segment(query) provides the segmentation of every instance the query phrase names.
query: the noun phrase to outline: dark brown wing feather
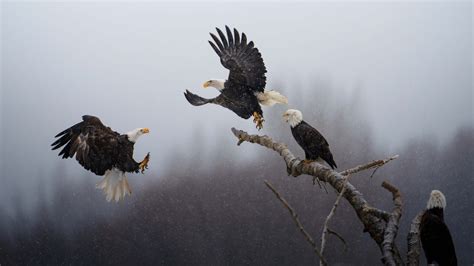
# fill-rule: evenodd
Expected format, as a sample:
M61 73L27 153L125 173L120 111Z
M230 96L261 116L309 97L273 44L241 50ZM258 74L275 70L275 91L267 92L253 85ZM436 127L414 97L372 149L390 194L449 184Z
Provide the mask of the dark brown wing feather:
M57 140L52 145L54 150L64 146L58 155L64 158L71 158L75 156L77 161L87 170L91 171L98 175L103 175L106 171L115 167L127 172L138 171L138 165L133 159L133 143L127 140L127 137L116 132L105 126L97 117L85 115L82 122L78 123L56 135Z
M188 89L184 94L189 103L195 106L200 106L205 104L210 103L216 104L231 110L232 111L242 118L247 119L251 117L254 111L263 116L263 112L258 102L258 99L251 93L246 92L242 93L238 93L232 94L225 90L221 94L215 98L209 99L204 98L192 93Z
M294 137L298 144L302 147L305 152L306 159L311 160L315 160L320 158L327 162L333 169L337 167L332 154L329 148L329 144L320 132L304 121L303 121L291 129Z
M224 83L224 88L219 96L215 98L209 99L204 98L187 91L184 94L189 103L196 106L204 105L208 103L212 103L220 105L231 110L239 116L245 119L250 118L255 112L263 117L263 112L256 96L254 92L263 92L266 84L266 76L265 78L266 69L261 56L257 48L255 48L253 42L247 43L247 38L244 34L240 35L235 28L233 32L226 26L227 37L220 29L216 28L219 37L211 33L211 36L215 43L209 41L211 46L220 58L222 65L230 71L228 80Z
M226 26L226 31L227 37L220 29L216 28L219 37L211 33L210 34L215 43L209 41L211 46L220 58L221 64L226 68L230 70L228 81L225 86L226 89L240 90L238 91L246 90L263 92L265 87L266 81L265 73L267 72L261 54L252 41L248 43L247 42L246 34L242 33L242 38L236 28L232 32L228 26Z
M442 266L450 266L457 265L457 260L453 241L449 230L442 217L435 212L439 212L439 208L434 209L428 210L423 214L420 225L420 237L428 264L435 262Z
M263 116L263 112L256 98L253 94L245 93L238 95L234 95L234 97L230 97L224 92L214 99L213 98L213 102L224 107L229 109L235 113L240 117L244 119L250 118L253 114L253 112L257 112L259 114Z

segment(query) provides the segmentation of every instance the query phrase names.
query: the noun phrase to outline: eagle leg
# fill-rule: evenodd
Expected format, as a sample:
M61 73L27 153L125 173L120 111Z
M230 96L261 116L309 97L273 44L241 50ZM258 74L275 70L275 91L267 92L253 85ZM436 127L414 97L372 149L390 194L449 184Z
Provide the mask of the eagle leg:
M148 164L150 156L150 153L147 153L147 154L143 160L139 163L139 168L142 174L144 173L145 169L148 169Z
M240 146L244 141L245 143L245 139L239 135L238 140L239 138L238 144L237 142L237 146Z
M256 128L259 130L263 128L263 122L265 121L261 115L256 112L253 112L253 118L254 116L253 122L256 123Z
M311 160L305 159L300 162L303 164L310 164L314 162L315 162L315 160Z

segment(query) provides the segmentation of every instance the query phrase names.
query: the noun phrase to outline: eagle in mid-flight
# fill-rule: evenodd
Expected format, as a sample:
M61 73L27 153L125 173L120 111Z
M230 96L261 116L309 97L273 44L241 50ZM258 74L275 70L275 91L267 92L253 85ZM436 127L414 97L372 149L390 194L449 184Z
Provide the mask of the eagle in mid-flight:
M317 161L321 163L326 162L332 169L337 168L337 166L334 160L327 141L320 132L310 125L303 120L303 116L300 110L290 109L283 114L283 118L290 124L292 134L298 144L302 147L305 152L305 158L304 163L309 163L313 161Z
M97 188L102 189L106 197L107 201L114 200L117 202L132 193L125 174L126 172L133 173L143 172L147 167L149 159L149 152L145 157L143 161L137 163L133 158L134 144L140 136L149 132L149 128L138 128L125 134L119 134L103 124L98 117L84 115L82 121L61 132L54 137L58 138L52 145L54 150L64 147L59 154L63 159L75 157L78 162L86 169L104 178L97 184Z
M217 28L216 29L220 39L215 35L211 33L210 34L215 43L209 41L211 46L220 58L221 64L230 71L227 80L221 80L213 79L206 81L203 85L204 88L213 87L220 91L220 95L215 98L210 99L206 99L194 94L187 90L184 94L187 100L193 105L198 106L210 103L220 105L231 110L242 118L247 119L253 116L258 129L263 128L263 112L260 105L272 106L277 103L288 104L287 98L276 91L270 90L265 90L266 80L266 68L259 50L255 47L253 41L248 42L245 33L240 36L239 32L235 29L232 31L226 26L227 39L223 32Z
M457 259L454 244L449 230L444 221L444 210L446 207L446 199L443 193L438 190L433 190L430 195L426 210L424 212L421 218L420 227L420 237L422 245L427 261L429 265L436 263L441 266L457 266Z

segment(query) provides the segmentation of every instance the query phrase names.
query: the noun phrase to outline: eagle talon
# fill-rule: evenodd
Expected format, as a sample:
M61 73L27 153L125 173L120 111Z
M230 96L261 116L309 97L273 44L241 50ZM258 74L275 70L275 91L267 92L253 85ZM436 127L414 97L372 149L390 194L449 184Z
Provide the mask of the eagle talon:
M303 164L310 164L316 161L312 160L305 159L300 162Z
M142 162L140 162L139 167L141 173L144 174L145 169L148 169L148 164L150 156L150 153L146 153L148 154L146 155Z
M253 117L254 117L253 121L256 125L256 127L259 131L260 130L263 128L263 122L265 121L262 116L258 113L257 112L253 112Z
M244 141L245 143L245 139L243 137L239 135L238 137L238 141L237 146L240 146Z

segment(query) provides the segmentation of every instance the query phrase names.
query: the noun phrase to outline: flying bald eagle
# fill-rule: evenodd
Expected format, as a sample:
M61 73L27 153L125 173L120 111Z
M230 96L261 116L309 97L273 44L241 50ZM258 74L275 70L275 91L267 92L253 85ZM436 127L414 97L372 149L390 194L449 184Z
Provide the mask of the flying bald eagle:
M329 145L325 138L322 136L320 132L304 121L301 111L293 109L289 109L282 115L286 122L290 124L292 134L298 144L302 147L305 152L305 157L304 163L309 163L313 161L317 161L321 163L324 161L333 169L337 167L332 154L329 148Z
M230 29L226 26L227 39L221 30L216 28L218 34L220 38L211 33L210 34L215 43L209 41L211 46L220 58L221 64L230 71L227 80L210 79L203 84L203 88L213 87L220 91L220 95L215 98L210 99L206 99L194 94L187 90L184 94L187 100L193 105L198 106L210 103L220 105L231 110L242 118L247 119L253 116L258 129L263 128L263 112L260 105L272 106L277 103L288 104L287 98L275 91L271 90L265 90L266 80L265 74L267 71L260 53L251 40L248 44L246 34L242 33L242 37L235 28L232 33Z
M457 260L454 246L450 232L447 226L444 222L444 209L446 206L446 199L442 192L437 190L433 190L430 195L430 198L427 204L427 207L421 218L420 227L420 236L423 248L428 264L432 264L435 262L441 266L450 266L457 265Z
M142 174L147 167L149 159L149 152L140 164L133 159L133 154L134 144L140 136L149 132L149 128L138 128L125 134L119 134L103 124L98 117L84 115L82 121L61 132L54 137L58 139L52 145L52 151L64 146L59 154L63 159L75 157L77 161L86 169L104 178L95 186L103 191L106 196L107 201L113 200L117 201L132 193L125 174L127 172L133 172L137 173L141 170Z

